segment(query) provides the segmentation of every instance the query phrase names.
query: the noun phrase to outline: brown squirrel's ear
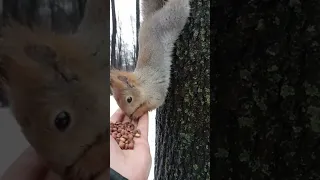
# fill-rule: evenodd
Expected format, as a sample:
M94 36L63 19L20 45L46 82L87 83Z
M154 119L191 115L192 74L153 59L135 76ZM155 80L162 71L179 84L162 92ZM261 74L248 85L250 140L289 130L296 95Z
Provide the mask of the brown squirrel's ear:
M128 76L131 75L127 72L123 72L114 70L110 70L110 86L113 88L133 88L134 86L130 81Z
M43 62L47 63L52 64L56 61L57 53L50 47L46 45L42 44L29 44L24 47L24 52L26 55L26 56L35 61L39 63L43 63Z
M119 75L117 76L118 80L119 80L125 84L126 85L128 86L126 87L132 88L135 86L131 84L130 83L128 77L123 75Z
M118 71L112 70L110 70L110 87L113 89L120 89L124 88L124 84L120 81L119 80L117 77L118 73Z

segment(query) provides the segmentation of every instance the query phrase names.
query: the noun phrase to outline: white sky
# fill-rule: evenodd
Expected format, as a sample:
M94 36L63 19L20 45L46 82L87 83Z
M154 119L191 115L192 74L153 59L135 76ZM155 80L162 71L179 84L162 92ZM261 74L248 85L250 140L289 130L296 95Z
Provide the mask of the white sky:
M133 44L131 43L135 43L136 39L135 28L136 30L136 24L135 20L136 12L136 0L115 0L116 13L117 17L117 24L120 21L122 29L122 36L124 41L128 44L131 49L133 49ZM112 34L112 14L110 9L110 38ZM133 19L134 35L133 33L131 19L132 17ZM141 15L140 14L140 23L142 19ZM111 4L111 0L110 3L110 8L112 7ZM117 33L118 35L119 31L119 29Z

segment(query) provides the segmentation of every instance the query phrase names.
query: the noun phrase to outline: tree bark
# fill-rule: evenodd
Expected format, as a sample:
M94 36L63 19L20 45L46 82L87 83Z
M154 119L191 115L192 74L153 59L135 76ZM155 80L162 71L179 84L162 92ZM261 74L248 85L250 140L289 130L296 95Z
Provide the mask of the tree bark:
M112 31L111 48L111 66L114 67L116 66L116 43L117 27L116 17L115 4L115 0L111 0L112 12L112 23L113 23L112 27Z
M173 53L173 60L171 78L171 82L165 104L157 109L156 120L156 144L155 167L155 180L210 180L210 146L209 142L210 132L210 52L210 28L209 30L210 23L209 14L210 0L203 0L201 1L191 1L191 14L188 22L176 43L176 47Z
M257 0L245 1L231 1L215 0L212 6L213 52L213 74L215 90L213 118L214 132L212 136L214 165L212 176L216 179L240 179L247 180L251 179L282 180L297 179L301 180L310 179L320 179L320 95L319 75L320 63L319 59L320 51L320 23L320 2L315 0L299 1L261 1Z

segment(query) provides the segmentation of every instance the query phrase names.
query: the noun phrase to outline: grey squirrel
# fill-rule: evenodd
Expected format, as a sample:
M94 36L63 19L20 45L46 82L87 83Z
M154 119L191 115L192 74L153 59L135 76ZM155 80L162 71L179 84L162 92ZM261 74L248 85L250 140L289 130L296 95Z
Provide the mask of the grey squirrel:
M164 4L162 0L142 0L142 14L144 18L139 31L139 55L136 67L133 72L127 72L114 69L110 70L110 85L115 99L118 105L132 120L136 120L149 111L156 109L164 103L170 82L170 75L172 60L171 54L174 47L174 44L187 22L190 12L189 0L170 0Z
M70 180L90 180L97 177L104 179L109 179L108 175L102 178L100 174L108 174L110 156L109 151L109 108L110 87L108 86L109 68L108 42L109 4L107 0L87 0L85 14L76 34L60 35L40 27L27 28L11 20L10 26L4 28L2 32L3 37L0 41L0 77L6 93L9 97L10 107L12 112L28 142L44 160L52 171L63 179Z

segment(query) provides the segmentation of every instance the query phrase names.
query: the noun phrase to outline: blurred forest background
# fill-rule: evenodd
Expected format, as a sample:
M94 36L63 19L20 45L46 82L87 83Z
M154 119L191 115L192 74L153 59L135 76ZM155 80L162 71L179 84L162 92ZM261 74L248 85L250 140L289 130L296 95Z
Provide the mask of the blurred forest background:
M0 21L1 27L5 25L9 17L11 17L16 20L27 26L40 25L44 26L58 33L71 33L75 31L80 22L83 17L86 0L26 0L0 0ZM138 46L137 33L139 29L140 21L140 0L136 0L136 15L130 17L131 27L122 27L122 23L119 19L119 12L117 9L115 0L110 0L110 10L111 14L110 24L111 28L110 35L110 66L117 69L124 69L130 71L134 70L137 55L138 53ZM123 37L123 28L132 28L132 42L130 45ZM1 84L0 85L0 107L8 107L8 101L3 92Z

